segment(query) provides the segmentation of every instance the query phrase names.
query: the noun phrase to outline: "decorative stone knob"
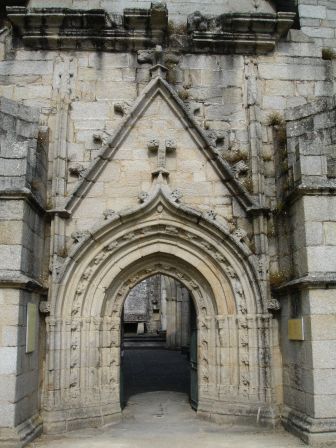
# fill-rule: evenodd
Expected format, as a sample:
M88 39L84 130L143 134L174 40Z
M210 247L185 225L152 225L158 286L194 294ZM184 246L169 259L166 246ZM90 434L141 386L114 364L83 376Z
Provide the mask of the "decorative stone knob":
M172 152L172 151L176 150L176 143L174 139L166 139L165 143L166 147L166 151L168 152Z
M156 138L152 138L154 139L150 139L147 146L150 151L157 151L159 147L159 140Z

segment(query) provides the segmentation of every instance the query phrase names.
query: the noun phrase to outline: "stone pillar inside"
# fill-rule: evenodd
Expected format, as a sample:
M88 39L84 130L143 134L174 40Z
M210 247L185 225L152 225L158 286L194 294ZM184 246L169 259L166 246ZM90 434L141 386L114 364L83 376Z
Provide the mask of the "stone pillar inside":
M190 310L190 295L187 289L174 280L163 276L163 288L166 304L167 313L166 314L166 323L167 327L166 334L166 347L172 349L179 349L183 347L187 347L189 344L190 328L189 330Z

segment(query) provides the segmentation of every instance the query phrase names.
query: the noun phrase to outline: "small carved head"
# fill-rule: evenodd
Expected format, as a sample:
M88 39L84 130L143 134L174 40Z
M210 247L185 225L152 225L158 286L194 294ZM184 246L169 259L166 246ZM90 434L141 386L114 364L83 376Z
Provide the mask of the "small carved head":
M142 191L138 194L138 198L141 203L143 203L148 199L149 195L147 192Z

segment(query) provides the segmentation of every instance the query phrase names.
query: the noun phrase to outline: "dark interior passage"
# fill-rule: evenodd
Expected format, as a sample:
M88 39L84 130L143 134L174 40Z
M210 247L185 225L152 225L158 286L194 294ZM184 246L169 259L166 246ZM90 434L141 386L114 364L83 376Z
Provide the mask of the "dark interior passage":
M192 404L192 391L197 389L197 376L191 357L197 348L197 338L191 337L194 335L192 321L195 314L194 308L190 293L182 284L173 278L160 275L155 275L144 280L135 286L129 293L124 304L122 334L121 379L121 405L125 406L132 395L148 392L163 391L181 392L189 395ZM190 346L191 341L195 343L195 347Z
M169 350L162 348L152 349L128 349L124 351L123 361L124 389L124 399L126 403L130 396L134 394L160 390L182 392L188 394L190 387L190 367L187 354L180 353L182 351Z

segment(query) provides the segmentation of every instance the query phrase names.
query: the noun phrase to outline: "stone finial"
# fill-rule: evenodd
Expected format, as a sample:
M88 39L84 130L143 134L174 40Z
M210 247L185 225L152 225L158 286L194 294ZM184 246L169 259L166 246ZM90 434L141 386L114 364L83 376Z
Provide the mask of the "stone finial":
M157 64L150 68L151 77L154 78L152 79L159 77L166 79L166 75L168 71L168 69L164 66L160 64Z

